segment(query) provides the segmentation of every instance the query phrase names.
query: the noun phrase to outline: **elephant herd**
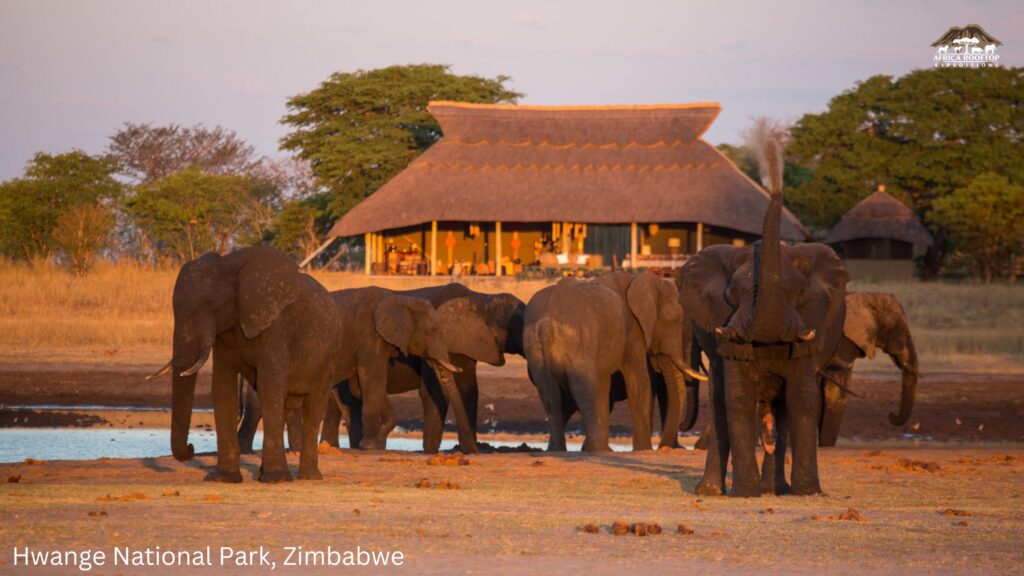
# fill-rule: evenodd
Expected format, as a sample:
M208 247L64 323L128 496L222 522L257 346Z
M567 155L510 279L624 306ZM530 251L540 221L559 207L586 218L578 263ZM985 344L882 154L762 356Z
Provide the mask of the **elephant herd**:
M213 356L212 397L217 435L217 464L207 479L240 482L240 452L249 450L261 417L265 431L259 479L267 483L291 480L283 443L287 419L291 446L300 448L299 479L319 479L317 441L338 445L340 421L345 418L351 448L383 449L396 420L388 395L417 390L423 405L423 451L438 451L449 407L453 410L462 452L477 452L477 362L503 366L506 354L523 355L548 419L550 451L565 451L565 423L579 411L585 434L584 451L609 450L609 414L615 401L628 401L635 450L651 450L654 403L658 400L661 429L659 448L676 447L679 429L690 429L697 419L699 381L707 381L711 417L698 444L707 448L705 470L694 492L706 495L726 494L727 461L733 460L732 496L821 493L816 448L834 444L849 396L853 362L882 348L903 372L900 411L890 415L891 424L902 425L909 419L919 374L917 357L903 309L891 294L846 292L848 276L835 252L823 244L786 245L779 240L783 202L778 169L771 171L770 199L760 240L748 246L712 245L690 258L671 282L646 272L611 272L588 281L567 278L536 293L527 305L510 294L479 294L458 283L401 292L372 287L329 292L285 255L269 247L244 248L226 256L209 253L182 266L173 293L174 328L172 360L152 377L172 373L171 451L177 460L189 460L195 452L188 439L197 373ZM785 471L787 448L793 456L789 483ZM240 424L238 410L241 393L246 407ZM757 445L765 448L760 468L757 461Z

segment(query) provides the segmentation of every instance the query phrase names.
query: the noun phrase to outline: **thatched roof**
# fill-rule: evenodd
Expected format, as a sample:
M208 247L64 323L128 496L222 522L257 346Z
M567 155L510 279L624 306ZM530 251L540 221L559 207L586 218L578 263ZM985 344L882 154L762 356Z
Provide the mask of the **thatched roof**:
M831 229L823 242L831 244L866 238L885 238L929 246L934 242L930 234L916 217L912 210L885 192L879 190L863 200L847 212L836 226Z
M697 222L759 235L769 195L734 166L725 156L700 138L721 109L716 103L640 106L596 106L556 107L470 104L434 101L428 109L441 125L444 137L416 159L407 168L340 219L330 231L330 236L349 236L437 221L510 222L579 222L591 224ZM787 212L783 222L783 238L802 241L809 236L794 216Z

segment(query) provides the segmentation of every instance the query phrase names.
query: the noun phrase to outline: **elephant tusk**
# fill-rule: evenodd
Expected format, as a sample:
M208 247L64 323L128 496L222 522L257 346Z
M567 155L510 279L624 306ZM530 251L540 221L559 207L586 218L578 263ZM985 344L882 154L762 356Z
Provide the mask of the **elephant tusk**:
M708 379L708 377L700 373L689 368L685 368L684 373L691 379L696 380L702 382L706 382Z
M816 329L810 329L799 335L796 337L802 342L806 342L814 339L816 335Z
M452 373L460 373L461 369L446 360L436 358L431 360L436 364L442 367L446 370Z
M818 375L826 380L834 384L844 392L850 395L855 397L859 397L859 394L858 394L848 387L839 382L838 380L828 373L824 371L819 371Z
M185 371L180 374L181 377L186 377L191 376L197 373L205 364L208 360L210 356L210 349L207 349L201 357L192 367Z
M172 369L172 363L174 359L170 360L163 366L155 372L145 377L145 381L150 381L164 376L169 373Z

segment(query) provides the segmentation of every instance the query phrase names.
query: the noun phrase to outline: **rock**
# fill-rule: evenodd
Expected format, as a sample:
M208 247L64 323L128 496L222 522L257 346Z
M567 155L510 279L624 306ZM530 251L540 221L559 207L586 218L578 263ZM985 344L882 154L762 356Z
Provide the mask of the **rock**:
M961 527L965 527L969 526L968 522L962 520L957 522L953 525Z
M224 501L224 497L218 494L211 494L204 497L202 501L213 502L220 502Z
M415 485L415 487L420 488L431 488L432 486L431 482L427 479L423 479L419 480Z
M595 524L588 524L583 527L582 532L590 534L599 534L599 527Z
M629 533L630 529L629 525L622 521L617 520L612 524L611 531L612 534L618 536L624 535Z
M694 530L683 524L679 524L677 527L677 533L681 535L690 535L694 534Z
M945 516L968 517L973 516L969 511L947 508L941 513Z

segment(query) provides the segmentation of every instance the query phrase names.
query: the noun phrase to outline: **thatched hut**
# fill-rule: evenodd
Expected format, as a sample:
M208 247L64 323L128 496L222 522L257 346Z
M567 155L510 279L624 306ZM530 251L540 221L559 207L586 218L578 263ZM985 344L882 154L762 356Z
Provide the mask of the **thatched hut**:
M444 137L416 159L408 167L339 220L329 233L331 237L364 235L368 249L367 271L441 273L455 266L481 273L509 274L529 264L554 262L569 266L587 261L589 266L677 266L688 254L714 243L744 243L758 238L769 195L701 137L721 109L718 104L547 107L433 102L428 109L440 124ZM783 222L784 239L806 240L806 231L788 211Z
M914 275L913 258L916 250L921 251L934 243L933 238L911 209L885 192L883 185L877 191L863 200L848 211L837 225L830 230L823 242L833 246L854 278L911 280Z

